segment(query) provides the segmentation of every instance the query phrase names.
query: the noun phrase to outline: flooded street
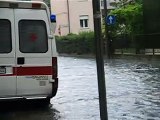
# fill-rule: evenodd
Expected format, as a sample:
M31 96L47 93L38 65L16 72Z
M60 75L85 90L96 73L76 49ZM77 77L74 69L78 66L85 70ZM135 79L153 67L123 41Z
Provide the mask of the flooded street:
M51 99L51 105L46 107L32 107L24 106L17 108L18 103L16 104L13 103L11 106L12 109L3 110L4 105L1 109L0 116L0 120L100 120L99 115L98 87L97 83L96 68L96 64L93 58L64 57L63 57L59 57L58 61L59 65L59 88L56 97ZM132 59L113 59L105 62L105 66L106 80L108 107L109 120L160 120L160 61L150 61L139 59L134 60Z

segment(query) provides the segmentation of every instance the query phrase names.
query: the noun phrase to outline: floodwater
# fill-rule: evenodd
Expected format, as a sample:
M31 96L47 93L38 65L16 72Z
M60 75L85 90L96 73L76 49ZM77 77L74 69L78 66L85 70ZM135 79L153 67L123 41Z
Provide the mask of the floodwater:
M56 97L52 98L50 106L42 107L24 105L19 107L19 103L12 102L12 104L8 106L2 105L0 113L0 120L100 120L99 109L98 93L98 89L96 71L96 64L95 59L91 58L69 57L64 57L60 56L58 60L59 66L59 88ZM108 110L109 120L160 120L160 61L156 60L134 59L112 59L105 62L105 71L107 94Z

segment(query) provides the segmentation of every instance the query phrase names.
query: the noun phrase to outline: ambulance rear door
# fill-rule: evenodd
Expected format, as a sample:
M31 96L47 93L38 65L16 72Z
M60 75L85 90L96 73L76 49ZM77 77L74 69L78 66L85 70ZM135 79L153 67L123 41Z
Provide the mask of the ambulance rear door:
M17 74L17 95L20 96L33 96L35 95L44 96L52 93L52 84L48 81L52 79L52 64L51 43L51 39L48 39L48 36L50 33L48 15L47 16L46 10L40 9L16 9L14 10L15 16L16 32L16 46L17 44L16 53Z
M0 8L0 98L5 97L15 97L16 93L16 85L17 87L16 80L16 76L15 53L15 37L14 20L14 14L13 9L9 8Z

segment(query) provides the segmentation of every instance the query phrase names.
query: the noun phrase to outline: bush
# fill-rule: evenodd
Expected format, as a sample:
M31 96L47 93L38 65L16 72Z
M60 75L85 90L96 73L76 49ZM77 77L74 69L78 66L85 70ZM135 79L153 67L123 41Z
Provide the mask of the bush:
M58 53L65 53L70 54L74 53L79 54L87 54L94 53L94 33L92 32L81 32L83 33L79 33L79 35L75 34L71 34L64 36L56 36L56 41Z

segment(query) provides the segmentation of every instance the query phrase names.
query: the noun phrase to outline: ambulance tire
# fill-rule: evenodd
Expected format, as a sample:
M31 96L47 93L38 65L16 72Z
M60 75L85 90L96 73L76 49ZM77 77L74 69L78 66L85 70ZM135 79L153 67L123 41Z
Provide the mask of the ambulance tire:
M45 107L50 105L50 99L48 98L44 99L39 99L29 100L25 100L27 101L23 102L29 106L33 106L40 107L46 106Z
M46 98L46 99L39 100L37 101L40 107L41 106L46 106L50 105L50 98Z
M45 100L44 98L43 104L45 105L49 105L50 103L50 98L46 98Z

